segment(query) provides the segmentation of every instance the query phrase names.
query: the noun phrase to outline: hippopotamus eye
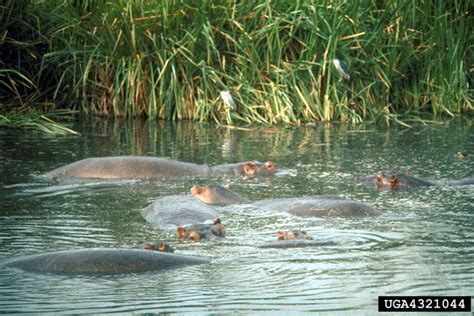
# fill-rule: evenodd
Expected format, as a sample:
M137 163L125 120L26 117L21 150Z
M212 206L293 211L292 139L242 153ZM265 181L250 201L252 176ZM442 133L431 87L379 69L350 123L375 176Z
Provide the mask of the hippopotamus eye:
M148 243L143 244L141 245L141 249L147 250L151 250L152 248L152 246Z
M382 185L383 183L383 174L380 174L376 176L376 184L378 185Z
M197 195L202 194L205 189L204 187L194 185L191 189L192 196L193 195Z

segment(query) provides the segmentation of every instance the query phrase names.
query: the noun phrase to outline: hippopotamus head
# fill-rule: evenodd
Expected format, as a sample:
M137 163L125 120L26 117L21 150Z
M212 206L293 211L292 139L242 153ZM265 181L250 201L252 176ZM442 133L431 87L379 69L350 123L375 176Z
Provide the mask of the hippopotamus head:
M404 184L399 179L398 173L392 173L388 175L384 173L380 173L376 175L375 183L376 182L377 187L385 186L395 188L400 186Z
M416 187L431 186L436 184L429 180L422 179L414 176L409 175L407 170L403 169L402 171L393 171L383 172L376 175L375 176L359 177L356 178L356 183L363 184L376 187L379 189L387 188L396 189L404 187Z
M404 181L401 180L407 175L405 170L400 172L390 171L385 172L381 172L373 176L360 177L356 177L356 184L362 184L372 186L379 188L384 188L382 187L391 188L396 188L405 185Z
M247 200L244 199L237 194L230 190L228 185L222 186L217 185L199 186L194 185L191 189L192 196L198 199L207 204L214 205L223 205L238 204L247 203Z
M198 224L190 225L186 227L178 227L177 229L178 235L180 239L189 239L193 241L198 241L204 239L212 238L217 237L225 237L225 232L224 227L221 223L220 219L216 219L212 224Z
M276 169L277 167L275 163L271 161L267 161L263 164L259 163L255 163L249 162L250 163L245 163L243 167L245 176L249 177L264 176L271 176L275 175Z
M463 159L464 161L467 156L466 154L460 151L458 151L456 155L456 157L457 159L462 161Z
M288 240L299 239L312 240L313 238L308 235L306 231L294 230L289 231L285 232L285 231L280 230L278 231L277 232L278 240Z
M147 242L139 241L132 247L134 248L144 250L150 250L164 252L174 252L174 249L170 246L162 242Z

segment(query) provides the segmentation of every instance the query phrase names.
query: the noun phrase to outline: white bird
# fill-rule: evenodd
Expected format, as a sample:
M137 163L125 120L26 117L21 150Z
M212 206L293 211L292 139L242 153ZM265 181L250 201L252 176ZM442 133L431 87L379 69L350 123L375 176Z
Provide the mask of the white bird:
M225 90L221 91L220 90L220 95L223 101L226 105L230 106L233 111L237 110L237 108L236 104L233 99L229 91Z
M342 75L345 79L349 80L350 78L350 77L349 73L345 64L341 59L335 58L333 59L333 63L340 75Z

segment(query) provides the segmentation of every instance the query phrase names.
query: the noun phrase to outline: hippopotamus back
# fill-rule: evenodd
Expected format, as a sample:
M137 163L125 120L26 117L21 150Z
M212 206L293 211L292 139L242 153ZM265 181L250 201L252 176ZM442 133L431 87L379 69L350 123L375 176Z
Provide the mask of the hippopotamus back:
M202 202L188 195L184 196L176 195L174 196L169 196L156 200L154 203L142 210L142 215L146 221L156 226L164 228L175 228L179 226L184 226L192 224L197 224L204 223L207 221L212 221L219 217L219 213L209 206Z
M130 273L152 271L189 265L208 263L207 260L194 257L154 251L126 249L109 249L91 248L93 249L70 250L47 253L21 257L4 262L2 266L7 267L16 268L26 271L44 273L67 274L107 274Z
M52 179L66 177L94 179L150 179L194 176L209 176L210 172L210 168L206 165L201 165L173 160L165 158L141 156L117 156L115 157L105 157L87 158L55 169L45 174L45 176Z
M306 217L355 217L378 216L382 213L365 204L347 199L334 196L309 196L311 197L288 198L264 200L253 203L252 205L271 211L283 211L297 216Z

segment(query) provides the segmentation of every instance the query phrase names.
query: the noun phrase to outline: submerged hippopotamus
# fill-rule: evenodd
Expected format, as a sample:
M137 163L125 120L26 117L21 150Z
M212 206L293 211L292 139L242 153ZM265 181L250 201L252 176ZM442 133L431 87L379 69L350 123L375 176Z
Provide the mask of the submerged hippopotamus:
M377 216L381 215L382 213L365 204L347 199L333 196L305 196L307 197L287 198L262 200L254 202L249 205L266 210L275 211L284 211L292 214L298 216L306 217L310 216L321 217L354 217ZM193 196L204 203L215 204L215 201L222 202L220 201L237 200L235 201L245 200L241 198L235 193L223 187L216 189L216 186L195 186Z
M449 181L442 183L424 179L417 177L409 175L407 171L405 170L396 172L396 171L383 172L373 176L360 177L356 177L356 184L360 185L364 185L371 186L379 188L391 188L393 189L409 187L425 187L438 185L443 184L450 186L466 185L470 185L474 184L474 179L465 179L461 180Z
M303 240L298 240L293 239L291 240L280 240L276 242L266 243L258 245L257 246L258 248L262 248L266 249L271 248L279 249L298 248L308 247L310 248L314 247L333 246L338 245L334 242L330 241L323 242L325 241Z
M65 274L114 274L143 272L174 268L183 266L209 263L208 260L190 256L180 255L155 251L148 251L133 249L114 249L92 248L91 249L71 250L62 251L26 256L9 260L0 264L1 267L17 268L25 271L42 273Z
M257 202L252 203L253 206L270 211L284 211L297 216L304 217L341 217L345 218L352 217L369 217L382 215L382 213L363 203L335 196L305 196L307 197L287 198L262 200Z
M217 237L225 237L225 231L220 219L218 218L211 224L195 224L189 225L185 227L178 227L177 230L180 239L188 239L194 241L199 241L203 239L211 239Z
M175 251L172 247L165 243L157 241L149 242L139 241L131 248L136 249L147 250L164 252L168 252L172 253Z
M331 246L336 245L336 243L329 241L324 242L320 241L313 241L312 237L308 235L306 231L294 230L286 231L282 231L277 231L278 241L276 242L262 244L257 246L259 248L271 248L284 249L293 248L312 247Z
M118 156L114 157L103 157L89 158L78 161L53 170L43 175L47 178L51 179L64 178L105 179L155 179L168 178L191 177L238 176L245 176L249 177L262 176L273 176L276 170L276 166L271 160L264 163L256 162L247 162L210 166L178 161L165 158L141 156Z
M278 240L292 240L296 239L303 240L310 240L314 239L312 237L308 235L306 231L296 230L284 231L280 230L278 231L277 232Z

